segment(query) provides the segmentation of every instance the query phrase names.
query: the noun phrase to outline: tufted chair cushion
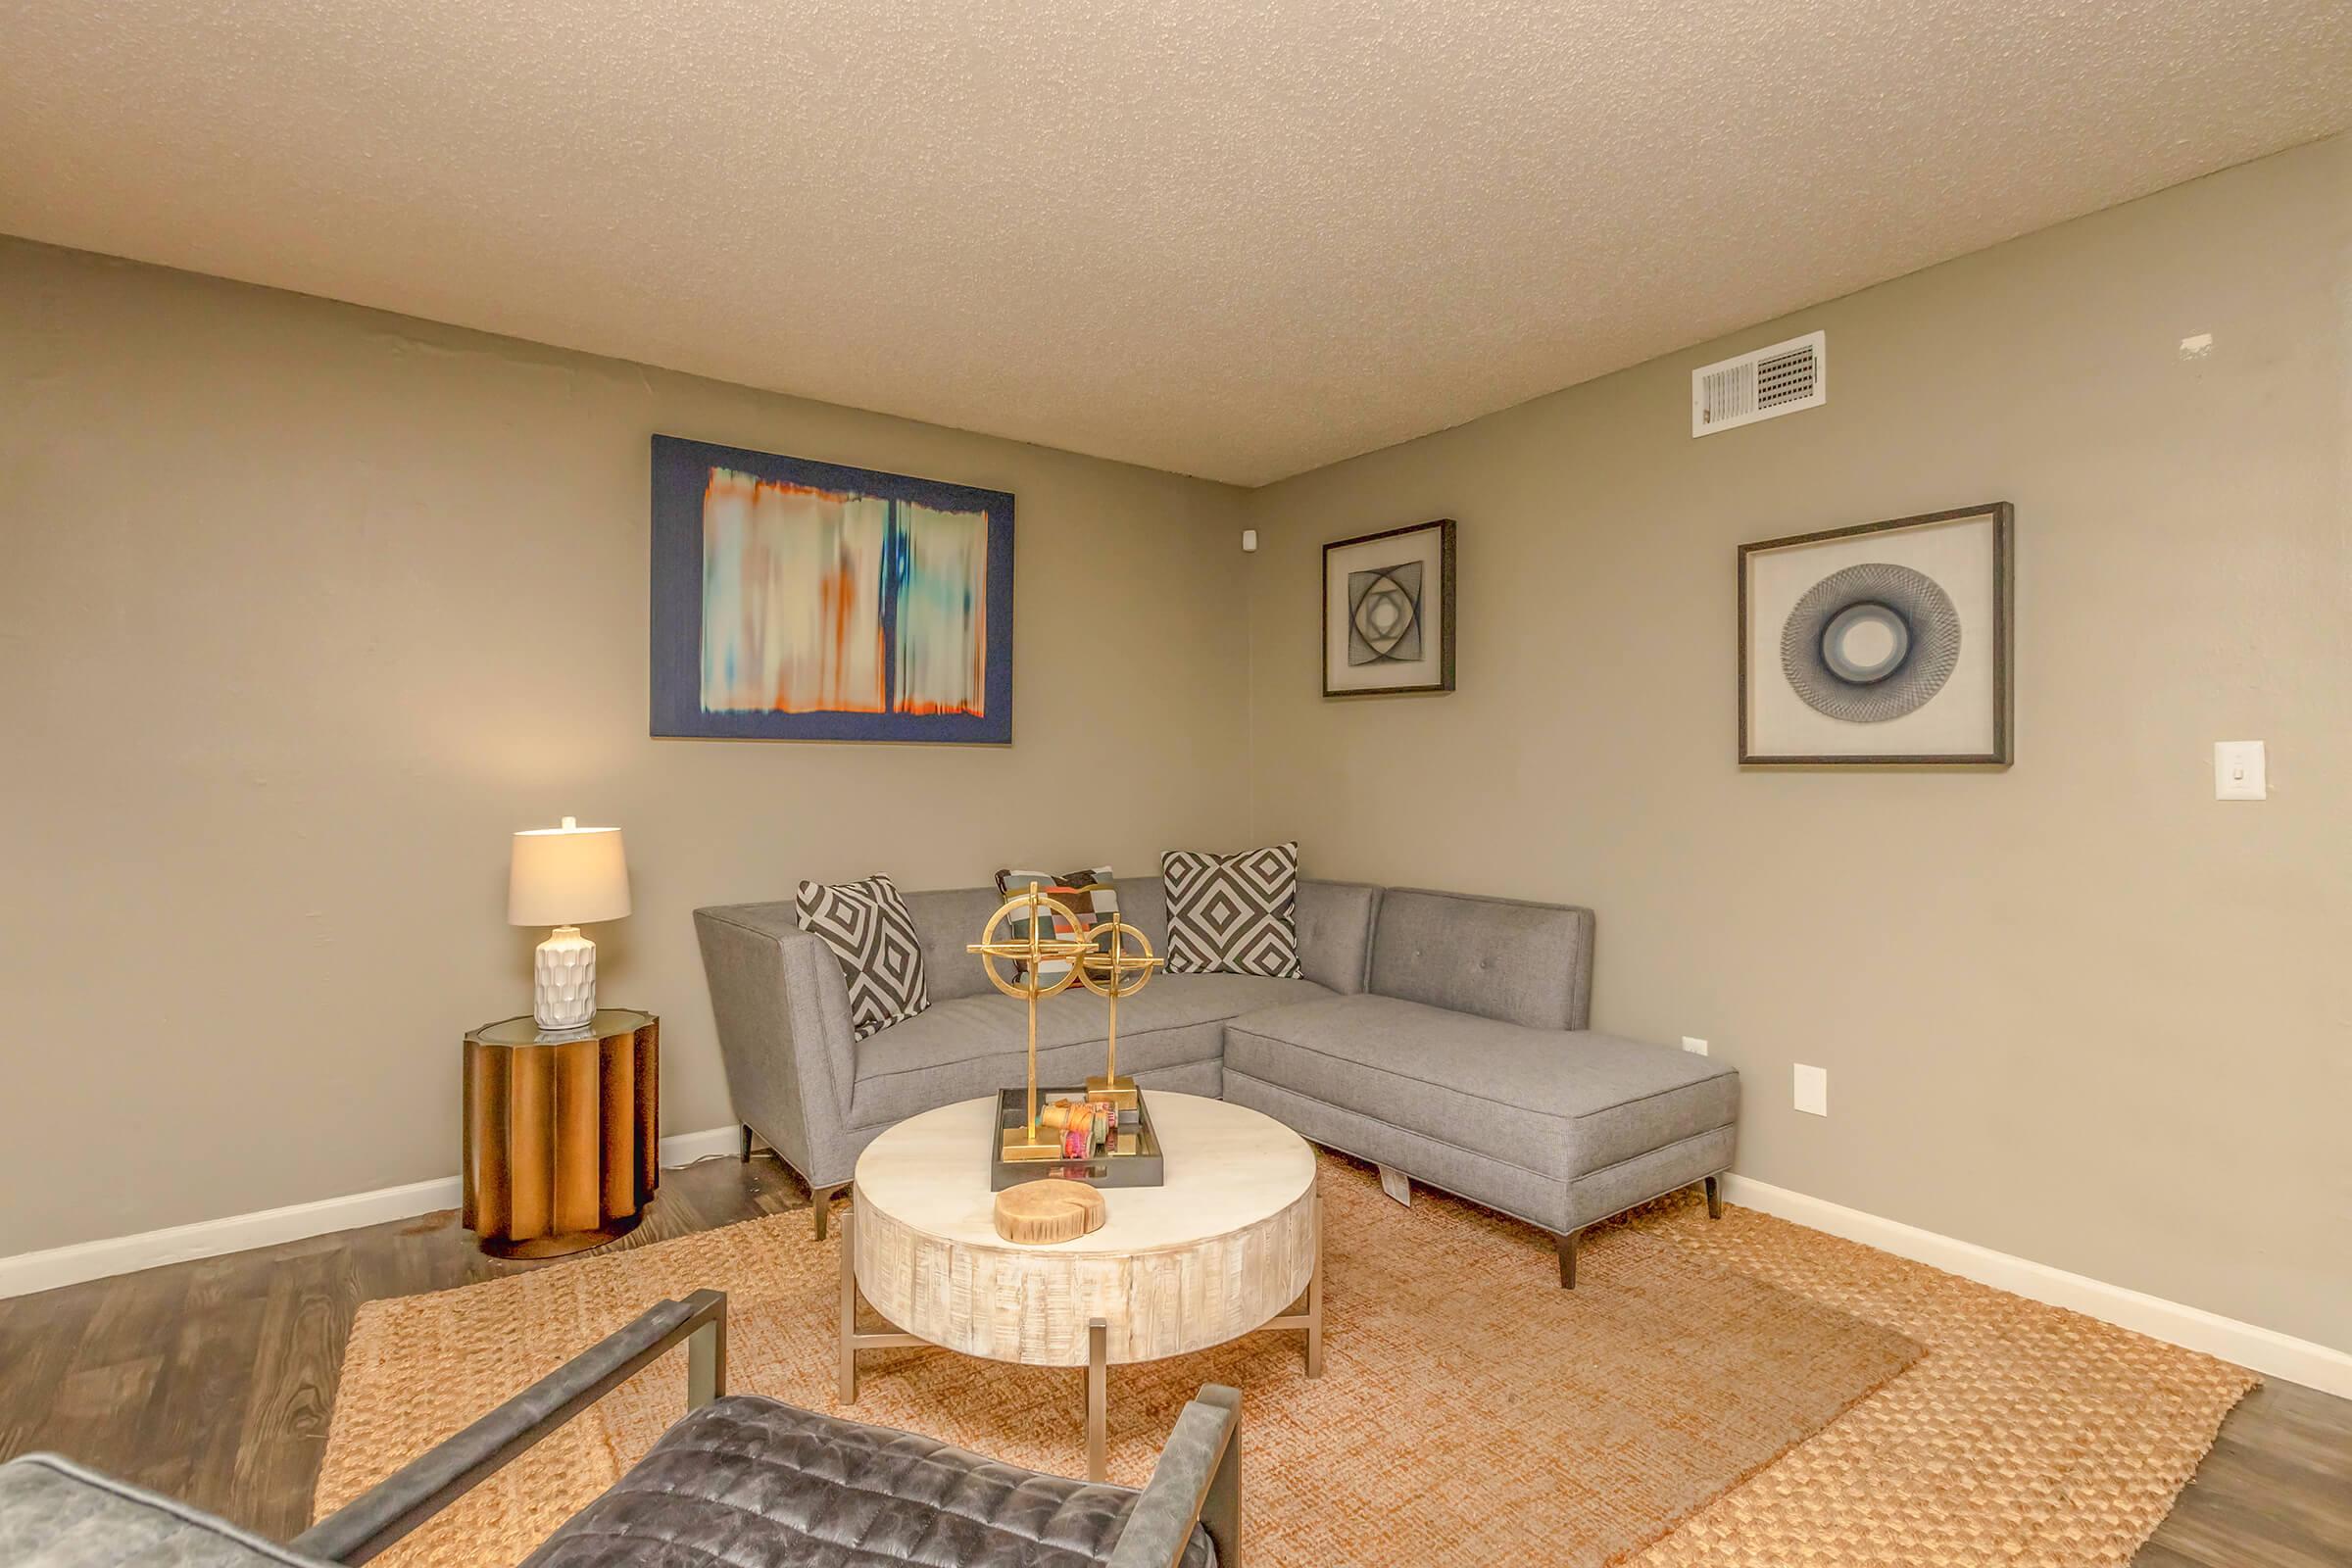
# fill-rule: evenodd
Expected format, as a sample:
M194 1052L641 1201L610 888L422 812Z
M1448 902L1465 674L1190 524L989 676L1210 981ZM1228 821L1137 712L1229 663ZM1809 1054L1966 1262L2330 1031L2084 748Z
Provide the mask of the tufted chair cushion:
M10 1568L332 1568L176 1501L85 1469L53 1455L33 1453L0 1465L0 1563Z
M919 1437L828 1417L758 1396L732 1396L703 1407L669 1430L616 1485L561 1528L526 1560L525 1568L1097 1568L1106 1563L1139 1494L1127 1489L1040 1475ZM1183 1568L1214 1568L1215 1556L1205 1535L1196 1528Z

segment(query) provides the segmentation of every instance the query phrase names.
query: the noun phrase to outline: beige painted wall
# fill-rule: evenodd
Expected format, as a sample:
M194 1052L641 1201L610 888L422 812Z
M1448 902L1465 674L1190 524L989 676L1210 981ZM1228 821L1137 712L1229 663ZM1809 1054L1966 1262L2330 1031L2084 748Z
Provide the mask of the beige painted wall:
M1589 903L1599 915L1594 1026L1664 1042L1694 1034L1744 1075L1739 1169L1768 1182L2335 1346L2352 1348L2352 1040L2344 954L2352 925L2352 593L2347 589L2348 441L2352 441L2352 145L2340 139L2209 178L1439 434L1252 493L1247 506L1266 543L1251 567L1253 817L1259 838L1298 835L1312 872ZM1735 760L1735 549L1740 542L1999 499L2018 506L2017 763L2005 772L1740 770ZM1442 515L1459 519L1459 691L1438 699L1321 700L1315 603L1322 541ZM1694 441L1688 432L1690 368L1816 327L1829 330L1828 407ZM2212 800L2211 742L2266 739L2274 795L2259 806ZM1790 1064L1830 1069L1830 1118L1790 1109ZM2212 358L2183 364L2179 339L2213 332Z
M906 886L971 885L1003 863L1088 859L1146 866L1174 842L1230 843L1245 830L1241 777L1247 625L1227 550L1237 491L1089 459L712 383L226 282L0 240L0 727L9 755L0 776L0 995L9 1009L0 1060L0 1139L18 1180L0 1215L0 1255L450 1174L458 1167L458 1040L465 1027L528 1008L529 933L503 925L507 834L566 812L625 827L637 897L632 918L598 929L605 998L664 1015L664 1129L693 1132L730 1121L689 913L699 904L788 895L795 878L891 871ZM655 430L943 478L1017 493L1016 741L1009 750L661 741L647 738L647 439ZM1114 634L1154 703L1082 705ZM1116 806L1077 819L1072 786L1116 777Z
M505 834L567 811L628 828L639 911L600 932L608 997L664 1012L668 1131L728 1119L687 911L700 903L779 895L795 877L891 870L912 886L976 882L1003 859L1093 857L1146 866L1168 845L1298 834L1312 872L1588 902L1600 912L1596 1025L1655 1039L1700 1034L1747 1079L1740 1168L1764 1180L2338 1346L2352 1347L2352 1029L2340 975L2351 907L2352 150L2343 141L2256 164L1460 427L1252 494L242 286L0 239L0 992L11 1004L0 1130L17 1169L47 1174L0 1211L0 1254L437 1176L456 1168L456 1037L526 1004L527 933L501 924ZM1018 741L1010 751L657 741L645 736L645 438L654 429L933 475L1019 494ZM1733 557L1740 541L1990 499L2019 506L2018 764L2004 773L1738 770L1733 759ZM1462 520L1461 691L1443 699L1321 701L1310 612L1322 540L1446 514ZM1690 367L1817 325L1832 333L1829 408L1694 442L1686 433ZM1077 683L1107 623L1163 691L1156 707L1081 715ZM2212 740L2269 740L2275 797L2254 807L2210 800ZM1129 792L1116 821L1083 828L1038 785L1116 769ZM1789 1063L1831 1068L1831 1119L1788 1109ZM2183 364L2177 340L2208 330L2213 358ZM1247 564L1229 546L1242 521L1266 537Z

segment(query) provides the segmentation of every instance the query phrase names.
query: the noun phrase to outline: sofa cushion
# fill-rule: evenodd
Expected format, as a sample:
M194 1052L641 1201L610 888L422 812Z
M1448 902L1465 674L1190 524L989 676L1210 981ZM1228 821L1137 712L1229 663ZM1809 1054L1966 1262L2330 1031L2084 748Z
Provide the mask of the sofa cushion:
M1232 1071L1567 1182L1686 1137L1731 1123L1737 1115L1738 1078L1730 1067L1683 1051L1592 1032L1538 1029L1387 997L1367 995L1302 1002L1235 1018L1226 1025L1226 1064Z
M1175 850L1162 856L1162 880L1169 919L1168 972L1191 974L1217 972L1288 978L1301 977L1297 917L1298 854L1295 841L1228 855Z
M967 945L978 942L989 919L1004 901L990 887L908 892L903 895L914 923L924 958L927 988L933 1004L967 996L996 995L978 956L967 952Z
M877 875L858 882L832 885L804 881L797 886L796 906L801 927L823 940L839 961L847 987L854 1037L862 1038L904 1018L920 1013L929 1004L921 946L908 908L888 875Z
M1382 889L1368 884L1323 881L1300 878L1298 885L1297 923L1301 974L1343 995L1360 994L1367 986L1371 941Z
M1536 1028L1582 1030L1588 1023L1593 920L1590 909L1410 889L1389 889L1380 898L1372 948L1369 990L1384 996Z
M1374 885L1298 879L1297 918L1302 976L1346 995L1366 988L1373 922L1383 890ZM965 950L1003 900L992 888L903 892L923 950L927 988L933 1003L993 991L977 959ZM1169 950L1166 895L1160 876L1118 877L1116 891L1121 920L1144 934L1156 955L1167 956ZM721 913L761 930L756 919L780 906L788 924L793 924L790 905L726 906Z
M895 1120L945 1104L1023 1084L1026 1074L1026 1004L995 991L944 1003L859 1042L849 1124L857 1128ZM1221 1056L1221 1022L1240 1013L1332 995L1314 982L1250 976L1162 974L1119 1004L1120 1070L1127 1075ZM1065 1085L1102 1070L1108 1016L1105 999L1073 987L1038 1004L1041 1084Z
M1119 904L1112 866L1103 865L1060 873L1005 868L996 872L995 884L1001 898L1007 900L1025 893L1032 886L1070 913L1069 923L1049 915L1046 936L1062 941L1087 936L1098 923L1119 918ZM1007 918L999 939L1025 940L1030 923L1025 912ZM1056 981L1071 968L1067 959L1043 959L1038 966L1042 979ZM1016 977L1027 969L1027 959L1016 959L1010 965Z
M838 1419L758 1396L731 1396L698 1409L672 1428L617 1483L560 1528L524 1560L527 1568L709 1568L715 1563L768 1568L870 1568L953 1564L965 1568L1092 1568L1107 1562L1139 1495L1128 1489L1043 1475L952 1447L935 1440ZM1183 1568L1213 1568L1215 1553L1198 1527L1181 1561Z

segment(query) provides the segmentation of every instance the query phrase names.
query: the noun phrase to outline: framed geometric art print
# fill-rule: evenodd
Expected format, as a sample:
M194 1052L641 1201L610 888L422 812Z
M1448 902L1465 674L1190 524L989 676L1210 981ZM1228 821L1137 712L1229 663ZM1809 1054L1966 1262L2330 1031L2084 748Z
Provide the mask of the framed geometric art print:
M1739 549L1740 659L1739 760L1741 764L2007 764L2011 760L2011 505L1991 504L1743 545Z
M1328 543L1324 546L1323 621L1323 690L1326 697L1450 691L1454 689L1455 522L1442 519Z
M656 435L652 463L651 734L713 738L1006 743L1010 740L1013 496L991 490Z

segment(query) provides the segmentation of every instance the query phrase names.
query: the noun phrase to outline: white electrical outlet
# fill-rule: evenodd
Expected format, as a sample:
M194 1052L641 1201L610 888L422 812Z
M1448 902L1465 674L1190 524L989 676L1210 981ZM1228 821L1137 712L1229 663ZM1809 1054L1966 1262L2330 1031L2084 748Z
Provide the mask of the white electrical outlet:
M1709 1046L1707 1040L1685 1036L1682 1040L1682 1049L1686 1052L1705 1056L1709 1054Z
M1826 1068L1804 1064L1795 1064L1793 1075L1793 1105L1796 1110L1822 1116L1828 1116L1828 1084Z

